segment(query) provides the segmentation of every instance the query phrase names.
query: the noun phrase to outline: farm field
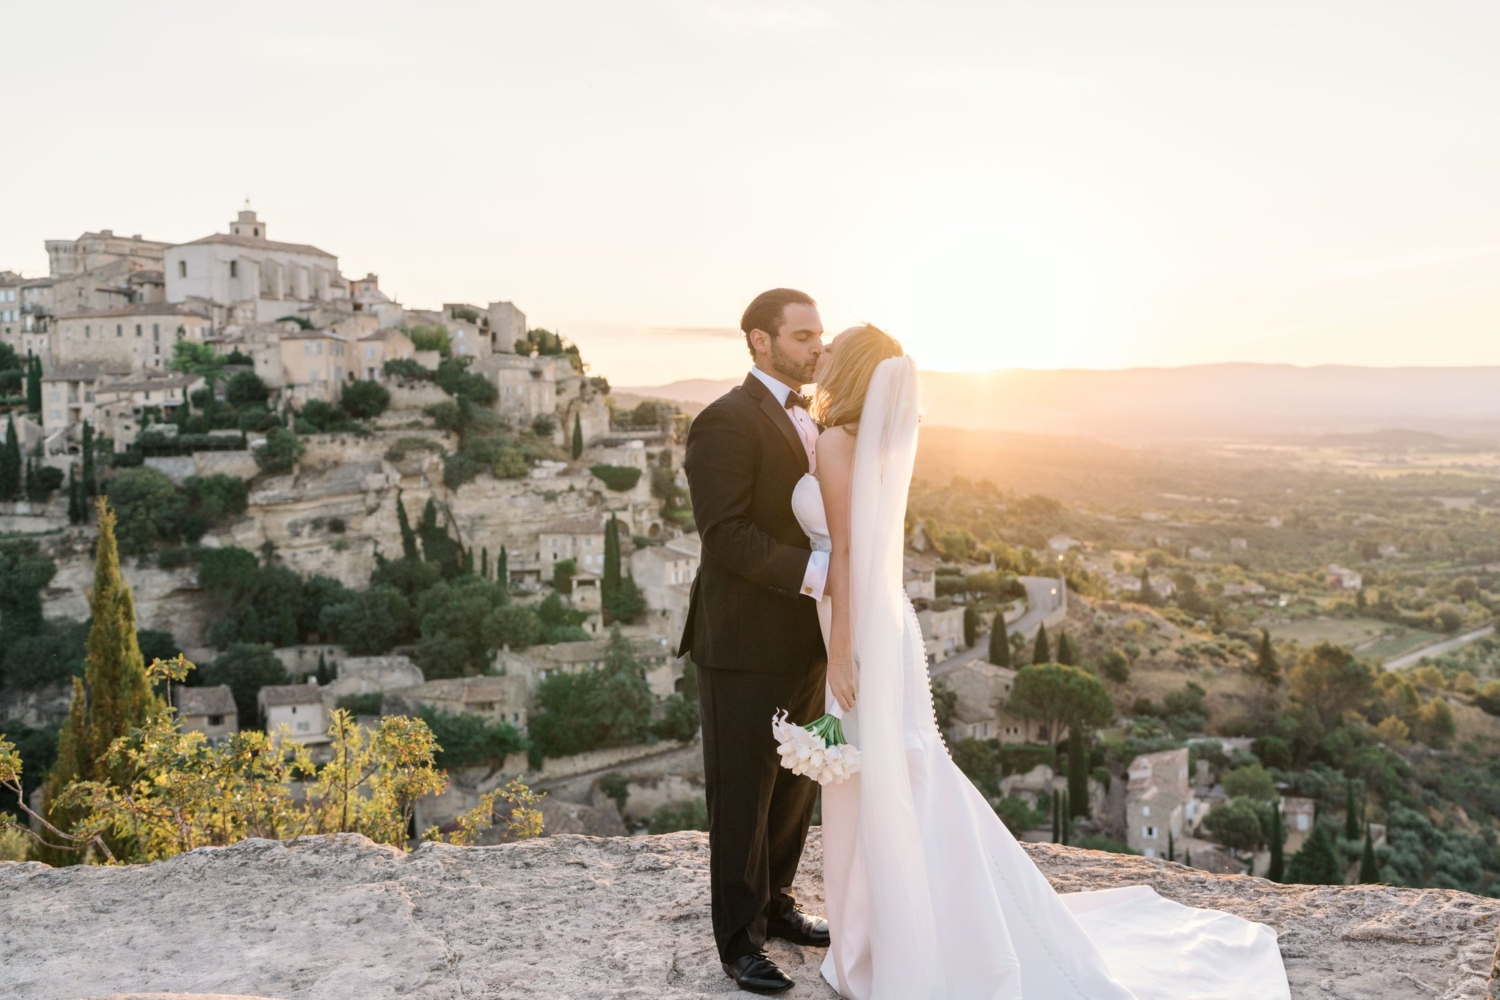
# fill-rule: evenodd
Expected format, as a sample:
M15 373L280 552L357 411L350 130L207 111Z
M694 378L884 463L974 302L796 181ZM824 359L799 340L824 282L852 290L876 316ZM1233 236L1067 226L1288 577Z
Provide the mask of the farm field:
M1382 662L1444 638L1439 633L1409 628L1370 618L1344 618L1317 617L1298 620L1268 623L1266 627L1275 640L1290 640L1308 646L1324 641L1351 647L1362 656Z

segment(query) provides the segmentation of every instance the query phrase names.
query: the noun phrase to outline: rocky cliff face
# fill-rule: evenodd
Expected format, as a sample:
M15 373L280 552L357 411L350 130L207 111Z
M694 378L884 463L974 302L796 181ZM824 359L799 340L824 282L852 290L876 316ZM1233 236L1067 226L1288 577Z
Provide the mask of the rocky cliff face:
M151 867L51 869L35 863L0 865L0 925L5 942L0 998L67 1000L165 990L196 998L223 994L284 1000L516 998L685 998L734 993L716 962L709 925L707 839L700 833L654 837L598 838L565 835L488 848L426 846L409 856L353 835L285 843L248 841L227 849L203 849ZM1279 933L1295 998L1485 998L1500 901L1440 890L1282 886L1247 877L1212 876L1169 863L1044 845L1026 845L1035 860L1063 892L1148 882L1164 895L1193 905L1216 907L1271 924ZM823 952L772 941L770 950L799 983L789 998L834 998L816 972ZM814 829L798 887L815 909L821 901L820 845Z

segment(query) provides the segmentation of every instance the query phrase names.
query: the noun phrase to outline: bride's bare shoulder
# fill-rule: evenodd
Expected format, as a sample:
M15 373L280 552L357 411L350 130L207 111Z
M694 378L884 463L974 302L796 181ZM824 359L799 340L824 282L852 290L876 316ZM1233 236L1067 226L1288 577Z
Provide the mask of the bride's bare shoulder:
M836 461L853 457L856 437L842 425L829 428L819 435L816 444L816 452L820 463L830 460Z

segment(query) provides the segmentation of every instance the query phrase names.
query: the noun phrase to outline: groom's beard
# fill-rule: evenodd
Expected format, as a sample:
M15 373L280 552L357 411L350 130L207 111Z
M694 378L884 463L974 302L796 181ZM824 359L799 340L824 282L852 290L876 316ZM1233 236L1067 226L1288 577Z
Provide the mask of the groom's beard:
M780 350L776 339L772 339L770 347L771 367L780 375L804 385L813 381L816 367L816 357L800 366L791 357Z

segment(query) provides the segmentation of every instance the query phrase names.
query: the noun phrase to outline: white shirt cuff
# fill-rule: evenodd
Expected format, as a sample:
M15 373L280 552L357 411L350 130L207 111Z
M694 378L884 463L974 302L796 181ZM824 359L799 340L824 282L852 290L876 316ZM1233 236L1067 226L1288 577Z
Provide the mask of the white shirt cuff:
M805 571L801 591L803 595L809 596L817 602L823 599L827 579L830 556L829 552L816 550L811 552L809 560Z

